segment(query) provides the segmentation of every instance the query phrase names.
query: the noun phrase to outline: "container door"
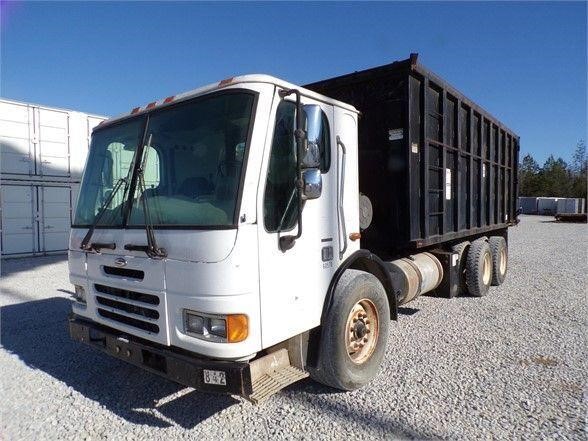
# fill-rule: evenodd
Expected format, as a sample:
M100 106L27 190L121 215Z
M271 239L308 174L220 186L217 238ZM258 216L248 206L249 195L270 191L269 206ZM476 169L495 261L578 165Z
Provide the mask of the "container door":
M34 173L33 117L32 108L24 104L20 104L4 102L0 102L0 138L1 174L11 174L30 175Z
M38 108L38 134L39 146L37 158L38 165L37 169L37 173L45 176L70 176L69 128L69 118L67 112L58 111L50 109Z
M39 188L39 192L41 212L40 228L41 246L41 250L46 252L67 250L71 220L71 189L68 187L56 187L44 186Z
M2 236L2 255L33 253L38 251L37 228L35 217L36 213L35 209L36 205L36 187L32 186L24 186L2 185L0 189L1 204Z

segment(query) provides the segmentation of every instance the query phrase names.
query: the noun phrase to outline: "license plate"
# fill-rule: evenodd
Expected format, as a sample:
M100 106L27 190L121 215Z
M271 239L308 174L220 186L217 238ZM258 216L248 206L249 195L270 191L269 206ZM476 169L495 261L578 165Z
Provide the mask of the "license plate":
M224 371L208 370L204 369L204 384L222 385L226 385L226 374Z

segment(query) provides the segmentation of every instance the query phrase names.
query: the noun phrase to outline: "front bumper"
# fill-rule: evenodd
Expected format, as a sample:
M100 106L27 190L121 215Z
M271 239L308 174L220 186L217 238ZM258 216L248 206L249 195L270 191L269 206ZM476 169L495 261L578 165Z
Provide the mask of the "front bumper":
M182 350L167 347L128 335L110 328L85 320L72 314L69 320L70 335L72 339L89 345L115 357L176 382L204 392L226 393L248 397L253 393L250 366L248 362L221 361L199 358ZM207 384L204 379L204 370L225 372L226 385Z

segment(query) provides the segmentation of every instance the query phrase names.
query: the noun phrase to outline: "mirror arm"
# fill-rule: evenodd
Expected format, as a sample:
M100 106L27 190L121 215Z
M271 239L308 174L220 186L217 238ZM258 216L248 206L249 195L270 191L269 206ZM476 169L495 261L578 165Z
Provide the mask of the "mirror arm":
M278 92L282 99L292 94L296 95L296 128L294 133L296 138L297 154L296 162L297 164L297 191L298 203L297 210L298 230L296 236L290 235L279 237L279 247L282 252L289 250L294 246L296 240L300 238L302 234L302 213L303 209L302 190L301 163L302 154L306 151L306 133L304 129L304 119L300 91L296 89L285 89Z

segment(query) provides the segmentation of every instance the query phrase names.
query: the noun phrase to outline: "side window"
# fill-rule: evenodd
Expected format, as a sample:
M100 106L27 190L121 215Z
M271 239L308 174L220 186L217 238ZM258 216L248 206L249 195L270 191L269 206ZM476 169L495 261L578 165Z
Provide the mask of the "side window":
M264 224L267 232L286 231L291 229L295 226L297 219L296 176L296 145L294 136L296 107L294 103L287 101L282 101L278 106L270 156L264 196Z

